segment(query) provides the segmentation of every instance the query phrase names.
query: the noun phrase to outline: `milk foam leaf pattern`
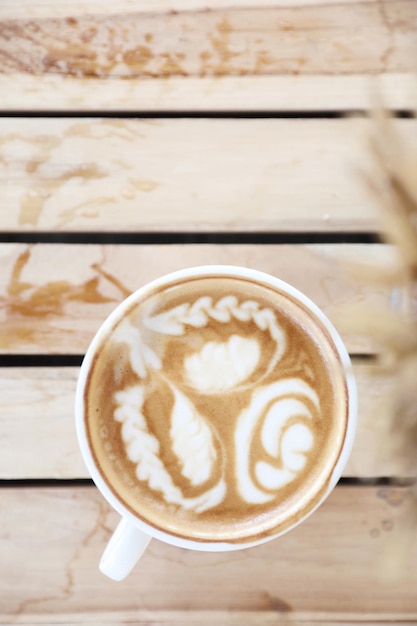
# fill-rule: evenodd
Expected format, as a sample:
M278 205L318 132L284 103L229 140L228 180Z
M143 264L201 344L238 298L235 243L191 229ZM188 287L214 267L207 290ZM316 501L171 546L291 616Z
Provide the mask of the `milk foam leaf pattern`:
M152 489L162 492L167 502L175 502L181 499L181 492L173 483L158 455L160 446L158 440L149 432L145 418L142 412L143 404L145 400L145 391L143 386L137 385L121 391L117 392L114 397L117 407L114 413L114 418L122 424L121 434L125 447L126 454L131 462L136 464L136 475L138 479L147 482Z
M189 303L184 303L166 312L146 317L144 322L147 327L155 332L176 336L181 335L185 332L184 320L189 310Z
M156 332L171 335L183 335L189 327L196 328L201 328L207 325L211 319L221 324L227 324L234 319L241 322L253 322L262 332L268 332L276 347L273 355L262 377L266 377L274 368L284 353L286 346L286 340L285 335L277 320L273 311L268 308L261 308L258 302L251 300L240 302L236 296L231 295L220 298L216 303L210 296L202 296L193 303L184 303L162 313L146 316L143 323L146 327Z
M316 392L306 382L299 378L288 378L257 389L252 395L250 403L239 415L235 432L236 460L236 474L239 492L242 498L248 502L261 504L272 500L275 496L275 492L293 480L306 464L307 458L305 454L313 445L313 432L307 424L313 417L311 411L319 412L320 406ZM252 454L254 437L260 426L261 442L264 449L277 463L271 463L253 459ZM252 479L251 463L254 463L256 480Z
M217 393L235 388L251 375L259 363L261 350L257 339L244 338L237 335L232 335L227 342L219 342L211 341L206 343L201 350L185 358L184 362L185 378L190 386L203 393Z
M172 384L171 389L174 395L174 406L170 417L171 423L170 434L173 450L180 462L182 475L187 478L193 486L201 485L209 479L212 474L217 455L213 440L212 432L206 420L202 417L189 399Z
M114 342L119 343L126 344L129 350L131 367L134 371L141 379L146 378L148 367L155 369L161 369L162 365L159 357L143 340L139 329L131 324L128 320L124 320L116 329L113 338Z
M226 487L224 479L220 479L213 487L197 497L191 498L185 497L179 487L175 485L168 471L159 456L160 445L157 439L149 431L143 411L143 407L145 400L145 389L143 385L138 384L113 394L116 407L114 414L115 420L122 424L121 429L121 435L127 457L135 466L135 473L138 480L147 483L151 490L160 492L167 504L179 505L185 509L194 511L198 513L213 507L222 502L226 494Z

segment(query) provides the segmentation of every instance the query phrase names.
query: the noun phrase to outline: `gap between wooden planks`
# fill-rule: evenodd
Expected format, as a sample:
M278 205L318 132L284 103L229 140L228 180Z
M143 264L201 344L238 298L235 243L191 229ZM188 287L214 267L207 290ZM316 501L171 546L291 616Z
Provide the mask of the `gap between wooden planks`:
M382 274L396 262L395 250L387 246L358 244L289 245L223 244L165 245L0 244L0 307L3 332L0 336L0 354L84 354L93 336L109 313L131 292L153 279L178 269L201 265L225 264L246 266L265 271L293 285L314 301L336 325L351 353L370 353L379 346L366 335L360 336L352 325L351 316L346 316L347 308L355 305L365 312L369 306L378 312L401 306L402 292L392 292L385 284L378 284L365 271L367 265L377 267Z
M417 618L415 547L410 552L405 544L392 544L393 540L401 540L410 502L410 491L405 488L344 487L336 488L329 498L308 520L287 534L263 546L230 553L203 553L177 549L153 540L138 567L124 582L117 585L98 572L97 564L105 544L117 522L117 514L111 511L96 488L10 488L2 490L2 532L0 538L3 621L34 618L34 624L38 615L89 615L89 620L94 620L94 613L126 613L141 615L145 611L264 611L297 620L298 615L327 614L330 622L332 612L343 622L342 614L346 611L347 621L364 620L369 614L376 621L395 615L398 621ZM393 545L404 560L401 580L381 576Z
M0 479L76 479L89 477L81 457L75 435L74 404L75 387L79 369L75 367L17 367L0 369L0 396L2 400L0 407ZM406 461L399 450L388 445L392 440L387 413L388 396L395 384L395 378L373 373L371 364L355 359L354 370L357 381L359 402L358 417L358 429L352 454L343 476L362 478L377 477L405 477L411 474Z
M356 0L296 3L268 2L260 6L247 0L231 3L215 1L202 5L201 0L187 4L182 0L172 3L157 2L153 8L143 2L123 3L110 13L104 2L64 4L43 3L39 8L25 2L5 3L0 12L0 64L3 110L76 110L240 110L255 109L320 110L370 107L374 90L381 84L390 106L412 107L412 74L415 70L415 32L417 25L417 10L414 0L360 2Z
M0 193L2 200L0 215L0 231L127 232L181 232L204 231L233 232L363 232L381 228L374 198L368 193L361 171L374 171L370 163L368 141L374 123L365 119L147 119L0 118ZM417 121L413 119L395 120L395 126L406 146L417 150Z

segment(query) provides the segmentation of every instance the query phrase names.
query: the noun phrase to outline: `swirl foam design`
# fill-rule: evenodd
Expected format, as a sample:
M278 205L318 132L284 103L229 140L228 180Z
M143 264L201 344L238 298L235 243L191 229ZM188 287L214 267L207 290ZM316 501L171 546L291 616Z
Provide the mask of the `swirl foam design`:
M290 524L320 493L341 448L346 424L346 394L341 365L325 332L307 310L279 291L242 279L219 277L178 282L163 294L155 292L133 306L126 317L118 322L111 336L104 343L89 380L87 410L90 439L104 478L129 508L145 520L163 529L200 540L249 540Z

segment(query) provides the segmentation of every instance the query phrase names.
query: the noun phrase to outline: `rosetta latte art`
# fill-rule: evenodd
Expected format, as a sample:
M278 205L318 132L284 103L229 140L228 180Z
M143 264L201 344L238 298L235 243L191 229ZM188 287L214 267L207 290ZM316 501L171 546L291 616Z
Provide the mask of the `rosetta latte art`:
M295 479L306 465L308 453L314 442L312 419L320 413L320 404L317 394L305 380L295 377L279 377L279 362L286 349L287 339L272 310L250 300L239 302L235 296L223 297L214 304L212 298L204 296L191 303L186 302L156 315L149 315L142 320L143 328L159 336L172 338L184 336L188 329L203 329L211 324L225 329L234 321L240 324L251 323L256 330L268 334L268 342L273 344L268 363L257 376L262 359L261 345L254 336L242 336L234 329L229 336L212 337L201 346L184 357L181 374L185 387L205 396L250 390L249 400L234 419L233 455L234 471L239 495L245 502L254 505L267 503L276 497L278 491ZM144 342L145 333L126 318L116 330L113 341L127 345L132 369L137 377L137 383L114 393L114 419L121 424L121 436L127 457L135 466L137 480L146 482L150 489L161 494L164 501L199 513L219 505L228 496L224 465L228 462L228 452L212 422L197 410L187 393L170 379L163 365L163 357ZM147 379L150 375L162 379L173 397L171 413L167 417L170 444L183 478L191 487L203 490L196 497L188 497L176 482L161 457L160 443L149 427L146 414ZM269 381L274 372L274 383Z

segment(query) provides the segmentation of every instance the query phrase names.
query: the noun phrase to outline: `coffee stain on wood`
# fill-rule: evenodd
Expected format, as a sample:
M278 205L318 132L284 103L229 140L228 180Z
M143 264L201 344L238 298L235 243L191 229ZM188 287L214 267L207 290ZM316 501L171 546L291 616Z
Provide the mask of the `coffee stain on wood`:
M77 178L84 182L93 179L101 179L107 176L95 163L84 163L76 166L55 177L45 176L39 176L37 188L29 190L23 197L21 203L21 208L18 219L20 226L28 224L34 226L38 224L41 215L46 201L52 196L66 183L72 179ZM80 205L69 210L64 211L61 215L62 219L60 225L64 225L77 216L79 208L84 205ZM36 169L48 159L45 158L36 160ZM103 200L99 198L99 202Z
M378 6L380 11L381 21L386 30L386 48L382 51L380 59L381 63L381 70L382 72L387 69L390 65L391 58L395 51L395 46L394 31L391 19L390 13L387 6L384 2L378 2Z
M239 56L240 52L233 52L231 49L231 39L232 27L228 17L223 17L216 26L215 32L209 35L209 39L212 45L213 50L217 55L219 59L219 64L211 67L215 73L222 74L222 69L229 66L230 61Z
M11 145L14 142L21 142L28 146L28 152L35 150L37 156L29 158L25 165L25 171L31 175L36 175L40 166L50 158L53 150L59 146L61 142L61 138L51 135L40 135L36 137L29 137L22 133L10 133L0 137L0 160L6 167L7 161L7 145ZM31 224L32 226L37 224L43 209L45 201L49 197L50 192L46 185L41 184L30 189L23 195L19 217L19 225Z
M269 611L274 611L280 613L289 613L294 610L292 606L288 602L281 598L277 596L271 594L267 592L264 593L265 601L265 609Z
M96 121L79 122L72 124L66 129L62 135L63 140L67 138L76 137L99 140L104 139L111 139L118 138L123 140L132 142L139 138L145 138L146 134L143 132L143 128L151 123L153 125L153 120L149 120L145 119L135 119L133 125L129 120L117 119L100 119Z
M139 179L130 178L126 186L121 190L123 197L130 200L136 198L137 191L142 192L148 193L153 191L159 186L158 182L151 180Z
M73 302L94 305L104 304L113 302L117 304L131 293L130 289L123 284L121 280L103 268L105 257L99 262L90 265L95 275L77 284L65 279L51 281L41 285L37 285L24 279L22 275L31 262L32 254L35 244L31 244L18 255L13 265L4 296L0 296L0 309L3 313L3 326L8 329L0 337L0 350L6 350L11 346L36 343L39 339L39 329L35 320L51 320L65 317L67 313L66 307ZM107 284L117 288L113 295L106 295L104 288Z
M400 507L406 503L409 503L413 498L413 493L412 489L401 489L393 487L383 487L377 491L377 497L383 500L390 506L395 508Z
M130 184L131 184L137 189L142 192L150 192L157 188L160 184L155 181L151 180L142 180L130 179Z
M28 246L18 257L12 270L7 290L7 298L5 302L6 309L11 316L35 317L58 316L63 315L65 305L70 301L98 304L115 300L103 295L100 291L100 280L98 276L92 278L78 285L71 284L68 280L52 281L40 286L22 280L22 274L31 259L32 246Z
M384 519L381 524L382 529L387 532L391 532L394 528L394 521L391 519Z
M76 564L82 556L83 551L85 550L94 538L98 535L100 531L104 531L106 539L111 533L107 523L107 518L110 512L110 508L105 501L96 502L97 510L97 514L95 523L91 529L87 533L82 540L79 546L75 551L72 557L66 567L66 584L63 590L67 598L68 597L72 597L76 584L75 575L74 573Z
M37 189L31 189L25 193L21 201L20 212L18 218L19 226L26 225L36 226L40 218L43 208L45 200L45 195Z
M54 211L56 215L54 226L60 230L78 219L99 217L102 205L117 203L120 192L126 198L134 198L137 192L151 192L160 184L152 179L132 177L128 174L135 168L129 163L119 164L111 160L100 165L94 161L67 163L75 158L71 154L72 150L82 151L82 146L72 144L76 139L98 142L102 139L124 142L134 142L147 136L143 129L147 121L137 120L133 123L125 120L100 120L96 122L79 122L72 124L57 135L49 134L28 135L23 132L0 135L0 165L4 163L5 177L11 158L15 170L23 167L30 184L22 193L20 200L20 210L17 217L19 226L35 228L39 226L45 210ZM98 195L72 206L58 210L53 209L48 203L67 185L79 187L93 183L92 190L95 182L110 177L115 169L119 171L121 166L126 172L127 183L126 192L114 189L114 193ZM66 205L72 196L66 195Z
M93 15L62 18L48 18L25 20L4 20L0 25L0 73L16 72L37 75L47 74L95 79L104 78L120 79L271 74L346 74L414 71L413 51L417 21L417 3L413 0L400 0L394 4L384 0L373 3L358 2L333 5L262 7L238 7L222 10L172 11L160 14L141 12L122 13L109 16ZM362 25L362 32L371 32L372 48L370 53L369 37L358 36L358 24Z
M125 286L119 279L107 271L102 268L100 264L96 263L91 266L98 274L104 277L106 281L115 286L125 299L133 292Z
M148 46L142 45L137 46L137 47L130 49L123 53L121 53L121 58L126 67L130 68L132 73L137 75L141 74L146 73L146 69L148 64L152 61L154 56L151 49ZM116 55L116 59L118 58Z
M110 204L114 204L117 200L117 198L113 196L99 196L83 202L69 209L63 210L60 214L60 218L56 225L57 228L62 228L76 219L80 217L84 218L93 219L98 218L100 214L99 210L96 208L88 208L91 207L95 207Z
M64 580L63 586L59 589L57 594L41 595L37 597L23 599L13 613L13 618L19 623L19 617L39 612L40 607L44 607L50 603L56 602L63 604L69 601L76 591L76 578L75 571L77 562L82 558L83 551L89 546L95 537L104 532L104 536L107 540L110 533L107 522L107 519L111 511L107 503L97 501L95 504L97 511L94 525L87 532L67 563L63 564Z

